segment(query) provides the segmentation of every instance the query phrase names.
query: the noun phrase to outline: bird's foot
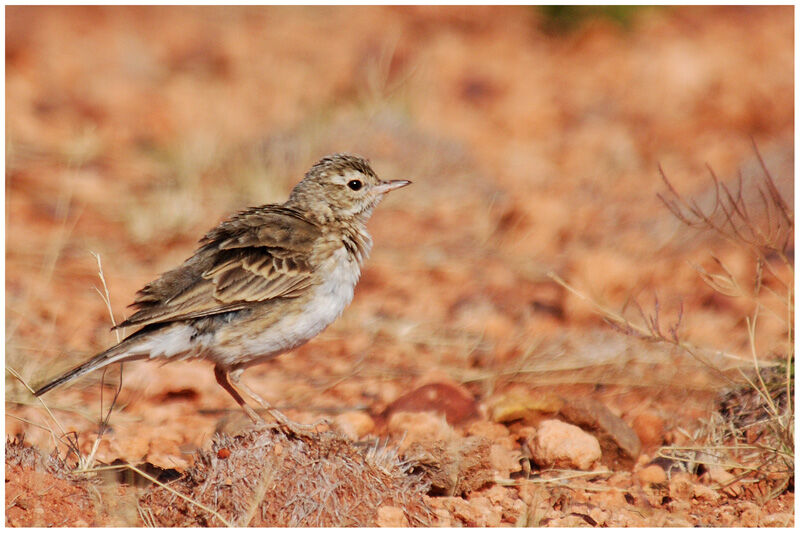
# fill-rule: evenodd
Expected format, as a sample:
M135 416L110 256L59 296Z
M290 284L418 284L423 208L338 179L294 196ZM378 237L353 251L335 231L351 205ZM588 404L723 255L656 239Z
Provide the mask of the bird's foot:
M281 414L280 417L275 417L274 413L270 412L271 415L276 419L278 426L285 434L303 438L312 438L319 435L320 431L320 426L324 426L331 427L331 423L329 420L322 418L315 421L310 424L304 424L293 421Z
M272 428L277 428L285 434L300 437L310 438L320 433L319 427L322 426L332 427L332 422L324 418L319 419L310 424L304 424L293 421L281 412L274 408L270 407L265 409L274 420L269 422L260 416L255 410L245 405L244 408L248 416L257 427Z

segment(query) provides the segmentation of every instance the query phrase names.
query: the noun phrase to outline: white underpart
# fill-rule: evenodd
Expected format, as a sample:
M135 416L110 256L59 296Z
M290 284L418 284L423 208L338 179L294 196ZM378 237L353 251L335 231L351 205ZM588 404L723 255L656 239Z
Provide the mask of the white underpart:
M339 317L353 299L354 289L360 275L360 266L355 260L351 260L345 248L340 248L321 266L324 282L313 288L312 296L302 313L284 317L267 329L244 339L243 347L234 354L219 354L228 357L233 356L232 362L246 354L252 354L252 362L282 353L303 344L318 334Z
M126 355L148 355L150 359L165 358L171 358L181 355L188 357L196 355L203 350L211 339L211 335L204 335L196 336L192 341L192 335L196 333L195 328L187 324L178 324L150 336L130 349Z
M152 359L197 357L204 353L212 360L230 366L237 364L246 366L277 355L303 344L318 334L339 317L352 300L355 286L360 276L360 265L349 257L343 246L335 252L320 268L324 282L312 289L313 293L303 312L282 318L265 330L249 334L233 347L223 347L218 344L213 333L198 335L196 329L188 324L177 324L150 335L127 351L116 356L113 360L120 360L128 356L145 355Z

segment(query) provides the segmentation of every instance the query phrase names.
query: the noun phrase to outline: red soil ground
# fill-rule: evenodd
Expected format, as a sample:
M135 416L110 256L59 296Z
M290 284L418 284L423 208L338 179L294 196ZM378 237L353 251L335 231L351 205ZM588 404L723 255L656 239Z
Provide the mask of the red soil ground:
M749 253L715 236L688 231L660 203L659 163L679 191L704 206L714 205L707 163L724 182L759 176L753 139L785 198L793 198L793 7L647 8L635 11L626 25L604 18L591 19L566 32L547 31L543 13L535 8L376 7L348 8L7 7L6 12L6 364L33 386L115 342L93 252L100 255L116 322L123 318L137 288L186 258L203 232L241 207L281 201L310 165L328 152L351 151L369 157L380 176L415 181L382 204L369 224L375 243L352 305L334 325L306 346L247 372L243 379L297 421L363 411L378 423L369 436L390 434L380 415L399 396L429 382L458 384L474 399L478 419L491 418L491 406L514 390L554 392L603 404L639 433L643 446L636 473L666 444L689 444L715 410L714 400L727 384L715 370L668 346L643 342L611 330L587 303L546 276L551 271L615 311L635 297L650 311L657 294L664 327L682 313L681 337L706 348L710 363L731 375L751 356L745 318L753 313L753 300L722 297L702 281L691 264L713 269L715 255L740 279L751 281L757 269ZM771 500L758 490L681 493L678 481L649 485L628 470L559 484L494 485L440 506L452 524L482 525L494 507L500 524L601 525L793 525L794 487ZM121 460L185 472L234 404L215 381L208 362L126 364L123 390L95 458L105 464ZM6 459L6 525L142 525L129 490L110 481L97 491L62 480L44 492L39 470L10 465ZM45 396L52 418L18 381L6 373L6 436L19 435L47 456L55 447L49 429L75 432L82 454L90 453L110 388L101 399L98 374ZM787 354L786 307L779 296L767 297L757 326L758 352L765 362ZM65 505L82 490L90 513ZM780 278L793 283L791 269L774 264ZM707 480L690 475L690 486L710 486ZM518 423L511 436L525 434Z

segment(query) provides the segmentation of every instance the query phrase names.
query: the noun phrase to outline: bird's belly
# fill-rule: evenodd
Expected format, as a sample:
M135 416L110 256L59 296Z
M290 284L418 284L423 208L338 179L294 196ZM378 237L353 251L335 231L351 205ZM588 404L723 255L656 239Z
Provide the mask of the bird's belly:
M270 325L259 329L257 325L258 320L254 319L247 331L241 330L237 351L226 355L235 361L236 366L247 366L300 346L317 335L339 317L352 300L355 286L360 276L360 269L358 263L349 257L343 248L333 254L320 269L325 275L321 276L323 281L312 288L309 294L299 297L305 302L299 307L291 306L291 310Z

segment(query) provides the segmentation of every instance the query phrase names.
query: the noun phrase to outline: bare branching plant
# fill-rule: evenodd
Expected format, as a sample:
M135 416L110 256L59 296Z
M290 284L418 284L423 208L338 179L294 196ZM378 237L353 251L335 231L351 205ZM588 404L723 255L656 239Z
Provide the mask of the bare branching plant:
M794 231L792 210L779 191L759 151L754 145L755 152L763 172L762 183L756 186L757 202L751 201L745 193L744 180L740 172L735 191L719 180L712 168L708 167L714 187L715 199L712 209L707 213L693 200L688 201L680 195L669 180L659 164L659 172L668 189L668 194L657 195L675 217L689 227L712 231L738 246L744 247L749 251L780 280L781 275L770 267L772 258L777 257L785 264L793 267L793 256L789 253ZM723 284L720 292L727 295ZM718 287L712 283L712 289Z
M658 298L648 313L635 298L619 312L592 299L554 274L549 274L552 279L591 305L595 311L618 331L650 341L669 344L689 354L726 379L730 385L719 399L720 409L693 439L697 445L690 449L696 461L734 472L730 482L741 482L756 486L763 485L759 497L769 499L781 493L793 482L794 469L794 224L792 207L777 187L758 149L753 145L762 172L756 184L747 184L740 172L734 187L722 182L708 166L713 186L713 200L710 208L704 208L695 200L686 198L677 191L661 167L659 171L668 190L658 198L684 226L722 238L745 252L753 263L752 277L738 275L719 257L712 254L710 267L692 265L702 281L718 295L743 301L750 310L742 319L748 344L747 354L732 354L716 349L696 346L685 339L680 327L684 312L682 304L675 319L667 323L663 318ZM746 367L736 365L741 379L733 380L708 358L710 354L722 355L728 360L748 363ZM762 339L758 327L761 317L777 320L785 334L784 339ZM668 459L683 454L690 448L668 447L661 450L660 455ZM632 321L625 315L630 305L638 314L638 320Z
M718 257L712 257L715 267L713 272L698 266L694 266L702 280L717 293L730 298L743 298L752 304L752 313L744 318L752 366L751 372L740 371L746 383L744 387L734 387L721 397L721 412L729 427L717 441L717 445L733 443L731 452L758 456L759 467L753 473L758 476L785 474L777 483L779 491L787 487L793 474L794 452L794 296L793 292L794 272L793 242L794 224L792 209L779 191L758 149L754 147L762 173L754 194L746 195L741 173L734 190L719 180L713 170L708 168L714 185L715 200L711 211L704 211L695 202L684 199L672 185L663 170L658 169L670 193L658 196L672 214L687 226L713 232L746 251L755 263L753 280L742 282ZM757 334L757 324L762 314L768 314L781 322L787 334L778 355L783 358L777 367L763 368L766 358Z

